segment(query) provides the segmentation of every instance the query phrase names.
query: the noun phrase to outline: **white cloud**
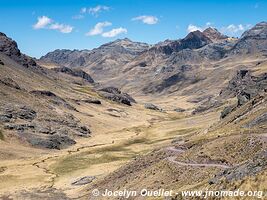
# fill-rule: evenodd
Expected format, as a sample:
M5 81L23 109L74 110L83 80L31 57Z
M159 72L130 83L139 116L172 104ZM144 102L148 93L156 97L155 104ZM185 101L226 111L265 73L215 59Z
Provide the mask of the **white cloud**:
M46 16L40 16L42 17L38 17L38 19L37 23L33 25L33 28L36 29L42 29L47 27L47 25L51 24L53 20Z
M84 14L87 13L88 13L94 16L98 16L99 13L103 11L107 11L110 10L110 7L101 5L97 5L96 7L85 8L85 7L81 9L80 13Z
M251 26L250 24L244 24L246 25L241 24L237 25L231 24L225 27L222 27L221 30L223 33L233 36L234 35L238 35L238 34L243 32L248 29L252 27Z
M59 32L63 33L68 33L72 32L73 28L72 26L68 25L61 24L55 23L53 25L52 23L49 27L49 29L61 31Z
M158 19L157 17L153 16L141 15L143 16L139 16L132 18L132 21L141 21L146 24L153 25L153 24L157 24L159 20Z
M187 30L189 32L193 32L198 30L201 31L204 29L201 27L199 27L195 25L191 24L189 24Z
M33 25L33 28L36 29L44 29L57 30L61 32L62 33L68 33L72 32L73 28L72 26L63 24L58 24L60 23L55 22L50 18L46 16L41 16L43 17L38 17L38 19L37 23Z
M232 36L237 36L241 33L252 27L252 25L250 24L240 24L236 25L234 24L230 24L230 25L219 28L220 32L221 32L227 35ZM197 30L202 31L209 27L213 27L213 23L209 22L208 21L205 25L201 26L196 25L192 24L189 24L187 28L188 33L189 32L192 32Z
M207 28L209 27L213 27L212 26L213 23L209 22L205 22L207 23L203 26L199 26L191 24L188 25L187 30L189 32L198 31L196 30L202 31Z
M111 31L106 32L101 35L104 37L110 37L108 38L113 37L114 37L118 35L123 33L127 33L127 29L120 27L121 28L116 28L111 30Z
M94 28L93 28L87 33L85 34L88 36L92 36L102 34L103 32L104 27L111 26L112 24L112 23L105 21L107 22L100 22L95 25Z

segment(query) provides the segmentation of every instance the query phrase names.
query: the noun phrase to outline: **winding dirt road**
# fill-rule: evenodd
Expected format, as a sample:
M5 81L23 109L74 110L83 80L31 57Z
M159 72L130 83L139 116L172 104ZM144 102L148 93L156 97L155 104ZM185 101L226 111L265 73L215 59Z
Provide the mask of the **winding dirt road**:
M189 163L181 162L176 160L176 156L172 156L167 158L168 161L181 166L185 166L198 167L214 167L221 168L225 169L230 168L232 167L227 165L222 164L210 163ZM166 150L173 152L176 152L174 153L179 154L185 152L185 150L176 148L172 146L171 147L167 147Z

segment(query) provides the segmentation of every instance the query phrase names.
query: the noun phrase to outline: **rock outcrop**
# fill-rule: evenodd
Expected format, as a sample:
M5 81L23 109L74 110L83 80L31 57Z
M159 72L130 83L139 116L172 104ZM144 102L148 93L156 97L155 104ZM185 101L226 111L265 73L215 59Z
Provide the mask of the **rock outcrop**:
M151 103L147 103L143 106L147 109L158 111L162 111L162 109L155 105Z
M67 108L71 110L77 111L74 107L67 102L67 101L53 93L54 92L49 91L39 90L33 90L35 91L31 91L30 93L40 97L41 98L46 98L53 104L58 105L62 105L62 106Z
M101 96L103 96L103 97L113 101L131 106L131 103L136 103L136 102L129 94L121 92L118 88L112 87L107 87L99 90Z
M3 77L5 78L0 79L0 84L3 84L12 88L19 89L17 90L21 89L19 85L12 79L8 77Z
M230 98L237 97L238 101L238 106L242 105L254 97L261 92L264 92L267 88L267 74L263 74L257 77L256 76L252 76L250 71L245 69L237 71L236 75L230 80L228 86L220 92L220 96L223 98Z
M0 108L0 122L4 125L4 129L17 133L18 137L20 137L27 141L32 145L38 147L56 149L60 149L76 143L73 137L77 136L82 137L89 137L91 132L88 127L81 124L73 115L69 114L64 114L60 116L50 114L41 112L33 110L30 106L9 104L5 106Z
M27 67L36 66L36 62L31 58L21 53L19 49L18 48L17 43L13 40L5 35L5 34L0 32L0 53L2 53L14 60L25 67Z
M87 73L80 69L71 69L67 67L60 67L58 68L53 68L54 71L63 73L73 76L79 77L85 80L90 83L94 83L94 81L92 77Z

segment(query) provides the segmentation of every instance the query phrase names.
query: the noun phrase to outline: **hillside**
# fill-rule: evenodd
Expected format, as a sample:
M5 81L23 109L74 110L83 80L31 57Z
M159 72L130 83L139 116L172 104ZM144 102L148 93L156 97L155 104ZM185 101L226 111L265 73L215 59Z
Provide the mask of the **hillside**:
M92 50L94 54L88 52L88 58L83 65L73 65L70 63L61 62L60 57L57 57L57 53L48 53L53 59L51 61L72 67L77 67L81 68L93 76L94 79L102 84L117 87L131 94L139 96L139 95L154 96L159 94L165 96L169 94L176 95L191 96L193 93L203 97L212 95L217 93L237 70L243 67L248 68L254 68L259 63L265 60L265 50L266 46L265 42L259 42L261 39L265 41L267 26L264 21L244 33L241 38L237 39L227 37L214 28L206 28L203 32L197 31L188 34L185 38L177 40L167 40L151 46L147 46L132 56L125 56L129 53L121 52L113 46L119 42L115 41ZM111 53L107 53L107 51L102 49L115 49L113 53L120 52L115 59L110 57ZM245 54L242 49L253 49L257 49ZM253 37L255 30L260 33L260 37ZM101 58L103 65L99 63L99 57ZM39 60L44 61L46 56ZM102 50L105 55L101 56ZM252 45L257 44L256 48ZM126 47L122 45L123 50Z
M3 33L0 33L0 166L0 199L48 199L109 199L105 197L95 197L91 195L95 187L102 193L105 189L114 190L126 189L139 191L143 188L154 190L162 188L179 192L186 190L251 190L266 191L267 106L267 59L266 55L267 43L267 22L261 22L245 32L237 39L226 36L214 28L208 28L202 31L193 31L184 38L175 40L168 40L152 45L132 41L126 38L113 41L92 50L56 50L45 55L38 60L24 54L20 51L16 42ZM175 195L171 199L182 199L181 195ZM142 199L142 197L132 197L131 199Z
M238 103L231 104L230 111L228 106L222 113L223 119L215 123L207 129L199 129L193 133L187 132L187 134L179 135L179 131L176 132L177 136L170 146L163 148L158 148L151 152L128 163L103 179L98 180L93 184L88 186L85 191L89 190L88 195L95 187L103 194L106 187L112 191L120 190L120 188L128 188L132 191L136 191L140 192L144 187L152 191L157 191L159 187L168 190L174 190L178 195L172 196L172 199L183 199L182 191L214 191L221 190L232 191L237 188L244 191L252 190L256 188L259 191L266 191L267 156L266 152L267 142L266 126L267 118L266 99L267 84L266 73L265 78L259 77L259 84L265 88L257 91L258 85L252 83L248 83L246 88L240 90L248 91L249 88L257 93L255 96L240 104L240 97L234 95ZM138 196L130 199L141 199L144 197ZM244 199L250 199L253 197L244 197ZM264 193L258 195L263 198ZM227 115L224 115L226 110L228 110ZM201 117L207 117L205 114ZM244 85L239 82L240 86ZM193 122L198 124L198 121Z
M54 63L58 65L74 68L81 68L90 73L98 82L102 82L104 78L104 80L108 80L118 74L121 66L125 65L127 63L135 57L140 54L148 48L149 48L149 45L144 43L134 42L127 38L123 39L119 39L113 42L108 43L103 45L98 48L90 50L80 50L82 51L74 50L56 50L45 55L40 58L41 63Z

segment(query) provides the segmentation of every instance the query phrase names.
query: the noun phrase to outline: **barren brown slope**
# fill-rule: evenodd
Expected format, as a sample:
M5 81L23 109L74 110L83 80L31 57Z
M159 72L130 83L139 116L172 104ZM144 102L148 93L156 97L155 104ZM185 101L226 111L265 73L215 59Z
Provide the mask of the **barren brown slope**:
M75 198L87 193L79 193L84 186L78 187L72 183L85 176L91 175L97 179L103 177L138 155L145 153L156 147L169 142L176 137L177 129L182 135L187 131L188 125L184 118L187 114L182 114L173 112L167 113L145 109L142 104L134 104L130 106L111 101L101 95L99 91L95 90L94 86L81 78L33 66L28 67L23 66L7 54L0 53L1 64L0 79L1 104L0 117L1 121L0 126L1 133L0 148L1 168L0 177L0 197L18 199L53 199L58 198L62 199ZM205 122L200 124L188 129L189 133L199 126L204 126ZM93 100L100 100L102 104L95 104ZM178 129L175 121L179 121L180 125ZM211 120L218 115L210 115ZM196 120L203 120L197 117Z
M220 190L234 190L237 188L245 191L254 190L266 192L266 181L267 159L266 152L267 148L266 105L266 92L262 92L241 106L237 106L236 109L223 119L206 129L199 130L194 134L190 134L182 136L177 135L177 139L173 141L172 146L165 148L159 148L148 154L140 157L124 166L103 179L90 186L88 194L96 187L102 192L106 189L113 191L119 190L125 188L130 191L140 191L145 188L154 191L159 189L172 190L179 192L186 190L209 190L213 191ZM184 197L178 195L173 199L183 199ZM129 198L132 199L140 199L144 198L140 196ZM95 199L91 195L89 199ZM247 197L246 200L252 197Z

